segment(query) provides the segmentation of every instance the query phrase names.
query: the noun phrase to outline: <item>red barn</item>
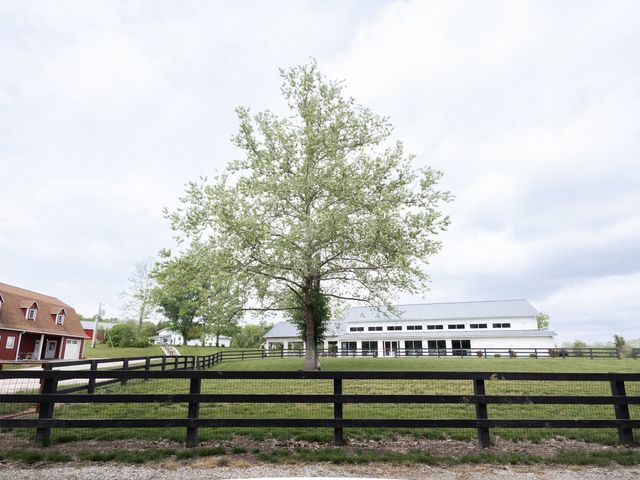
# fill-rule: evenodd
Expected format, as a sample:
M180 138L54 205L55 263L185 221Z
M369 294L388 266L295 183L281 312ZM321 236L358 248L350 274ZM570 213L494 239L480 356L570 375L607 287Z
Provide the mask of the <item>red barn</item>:
M84 341L87 337L73 307L56 298L5 284L0 282L0 360L39 359L78 359L83 357Z

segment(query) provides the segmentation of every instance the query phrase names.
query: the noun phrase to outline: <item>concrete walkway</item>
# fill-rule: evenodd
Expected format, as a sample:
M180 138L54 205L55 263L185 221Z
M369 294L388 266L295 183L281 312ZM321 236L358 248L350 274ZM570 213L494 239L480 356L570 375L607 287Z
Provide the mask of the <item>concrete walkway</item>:
M16 378L12 379L4 379L0 380L0 394L6 394L31 391L37 391L40 387L40 383L39 379ZM86 370L90 370L90 364L75 365L56 367L52 361L53 369L58 370L69 370L73 371ZM58 382L59 386L79 385L88 383L88 379L71 379ZM108 369L114 369L122 366L122 362L115 361L111 362L100 363L98 368L99 370ZM32 371L42 370L41 366L35 367L28 367L20 370ZM128 365L144 364L143 360L131 361Z

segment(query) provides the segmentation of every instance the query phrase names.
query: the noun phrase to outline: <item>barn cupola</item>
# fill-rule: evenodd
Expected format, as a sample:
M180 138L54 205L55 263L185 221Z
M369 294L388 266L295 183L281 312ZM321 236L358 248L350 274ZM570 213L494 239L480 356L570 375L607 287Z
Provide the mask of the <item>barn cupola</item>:
M35 321L36 319L39 308L37 301L25 301L20 304L21 311L22 309L27 320Z
M51 310L51 314L52 318L56 324L63 325L64 325L65 318L66 316L66 312L64 308L58 307L56 307Z

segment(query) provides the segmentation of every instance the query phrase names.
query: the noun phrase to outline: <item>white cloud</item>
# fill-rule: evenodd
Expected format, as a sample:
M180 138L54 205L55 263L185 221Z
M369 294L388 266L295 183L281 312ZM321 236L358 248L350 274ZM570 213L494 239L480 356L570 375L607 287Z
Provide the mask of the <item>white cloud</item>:
M607 324L582 313L599 287L605 292L599 312L635 283L640 267L639 181L640 177L640 71L638 35L639 2L491 2L401 1L281 2L276 10L270 2L2 2L0 11L0 189L0 279L60 296L89 314L102 299L117 313L116 293L122 290L133 263L171 244L171 234L161 212L163 206L174 206L185 182L219 169L238 154L228 142L236 127L234 106L280 110L278 67L297 64L314 55L330 77L344 78L349 92L377 113L389 115L408 151L418 153L417 163L432 165L446 172L442 184L457 196L447 209L454 224L443 236L444 248L431 264L432 290L424 295L433 301L525 297L556 318L561 337L603 335ZM627 336L632 336L635 302L615 313ZM38 268L38 280L28 273ZM25 182L38 186L26 191Z

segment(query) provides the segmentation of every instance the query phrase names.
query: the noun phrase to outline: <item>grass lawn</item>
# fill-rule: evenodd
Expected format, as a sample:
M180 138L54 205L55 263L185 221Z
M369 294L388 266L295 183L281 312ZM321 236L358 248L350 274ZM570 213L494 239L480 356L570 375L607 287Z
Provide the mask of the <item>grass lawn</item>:
M91 349L91 343L90 341L85 344L84 354L84 358L88 359L95 358L113 358L128 357L151 356L163 355L162 349L158 346L154 345L144 348L127 347L127 348L117 348L112 347L108 344L100 343L96 343L95 349Z
M211 346L207 347L197 346L188 346L174 345L175 348L177 348L181 355L189 355L206 356L220 351L227 352L246 350L247 349L239 349L223 347L219 347Z
M371 370L496 371L585 372L639 372L640 362L634 360L598 359L512 359L348 358L322 358L322 367L327 370ZM474 405L464 404L344 404L344 418L475 419ZM332 404L238 404L206 403L200 405L200 417L208 418L332 418ZM181 403L154 403L150 404L67 404L56 407L55 418L186 418L188 405ZM343 387L344 394L472 394L472 381L454 380L344 380ZM615 419L612 405L523 405L489 405L489 418L522 419ZM332 393L332 380L252 380L212 379L202 382L202 393L278 393L283 394L306 393ZM492 380L486 382L487 394L562 395L611 395L610 386L607 382L537 382ZM322 441L332 441L331 429L284 428L280 429L237 428L203 428L198 432L201 440L230 440L235 435L245 435L257 439L271 437L280 439L291 438ZM97 429L53 430L53 441L131 438L184 440L184 429ZM538 441L558 437L610 444L618 442L615 430L577 429L548 429L493 429L492 434L508 439ZM394 429L345 429L346 438L379 439L407 435L430 438L474 439L474 429ZM189 380L168 380L130 381L126 386L114 385L102 387L95 393L188 393ZM302 359L273 359L227 362L215 367L227 370L296 370L302 368ZM640 383L627 382L628 395L640 396ZM631 405L631 418L640 418L640 406Z
M636 373L640 372L640 360L628 359L623 360L604 358L600 359L574 358L545 358L541 359L521 358L432 358L428 357L394 358L352 358L329 357L320 359L323 370L390 371L500 371L545 372L617 372ZM301 370L303 366L303 358L268 358L252 360L235 360L221 363L214 368L221 370Z

